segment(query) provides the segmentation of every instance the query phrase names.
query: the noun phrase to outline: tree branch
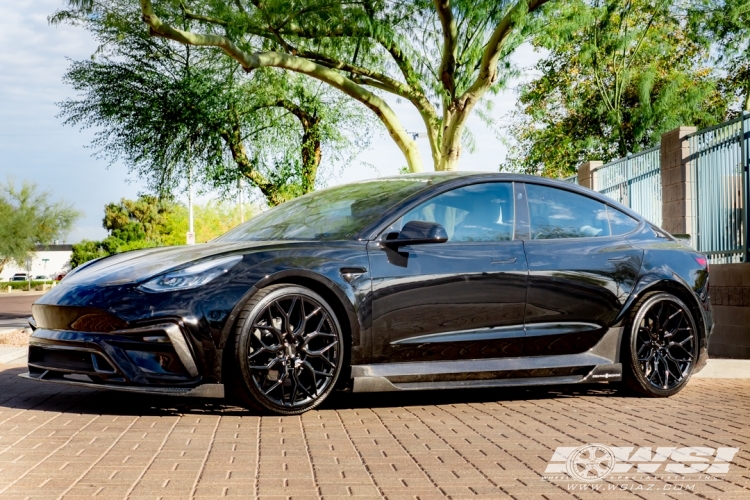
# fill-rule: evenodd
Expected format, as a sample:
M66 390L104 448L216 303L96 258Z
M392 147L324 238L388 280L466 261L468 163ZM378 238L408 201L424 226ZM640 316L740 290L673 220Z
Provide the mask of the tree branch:
M495 29L486 46L479 69L479 73L475 81L471 86L464 94L463 98L469 95L483 94L497 79L497 67L498 61L505 44L515 28L518 17L531 13L539 8L549 0L518 0L498 24Z
M304 74L322 81L336 88L360 102L373 111L385 126L391 136L405 156L411 171L417 172L423 169L418 147L404 129L395 113L384 100L336 71L308 59L279 52L246 53L227 37L218 35L197 34L177 29L163 22L154 12L151 0L140 0L143 20L150 26L150 33L154 36L160 36L174 40L184 44L200 46L208 46L220 48L239 63L247 72L264 67L276 67Z
M433 0L441 23L443 34L443 42L442 57L439 72L440 79L451 101L455 98L455 77L457 46L458 30L451 6L450 0Z
M180 7L183 13L186 18L201 21L226 27L228 23L225 21L207 16L199 15L194 13L187 8L183 2L180 2Z

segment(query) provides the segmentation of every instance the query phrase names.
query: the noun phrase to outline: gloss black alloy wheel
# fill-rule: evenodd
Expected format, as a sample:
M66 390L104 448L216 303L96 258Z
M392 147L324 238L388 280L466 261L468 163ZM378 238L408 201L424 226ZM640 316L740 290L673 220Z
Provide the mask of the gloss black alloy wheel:
M658 397L666 397L675 394L687 384L696 362L698 349L698 331L691 311L681 300L668 293L657 293L644 297L637 305L630 323L630 335L628 348L629 362L624 374L627 385L638 393Z
M237 373L232 378L232 391L244 406L285 415L298 414L313 408L322 402L334 388L342 368L345 350L341 328L333 310L321 296L306 288L294 285L274 285L261 291L246 304L238 320L234 338L234 358Z

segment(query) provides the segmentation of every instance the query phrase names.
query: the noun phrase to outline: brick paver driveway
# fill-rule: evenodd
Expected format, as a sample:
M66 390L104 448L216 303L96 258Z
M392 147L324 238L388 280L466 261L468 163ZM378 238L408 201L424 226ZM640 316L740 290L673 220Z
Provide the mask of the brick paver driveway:
M338 395L322 409L297 417L259 417L241 409L203 401L149 397L28 382L16 376L25 368L0 366L0 499L94 498L171 499L238 497L294 499L381 498L396 499L479 498L707 498L711 499L750 498L750 380L694 380L679 396L666 400L627 398L608 388L495 391L369 395ZM602 480L593 482L575 481L564 473L570 448L597 442L615 451L617 468ZM694 474L665 473L668 463L673 467L694 466ZM611 459L598 455L599 467L609 470ZM654 474L638 473L638 467L659 468ZM673 453L689 453L679 466ZM707 474L707 467L718 467L718 473ZM682 447L703 447L690 452Z

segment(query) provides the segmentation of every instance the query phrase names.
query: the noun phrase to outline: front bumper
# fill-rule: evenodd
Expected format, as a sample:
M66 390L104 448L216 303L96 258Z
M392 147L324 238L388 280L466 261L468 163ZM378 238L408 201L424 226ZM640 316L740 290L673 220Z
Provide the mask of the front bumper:
M96 333L67 330L36 329L30 339L28 365L30 373L21 375L29 379L127 391L157 394L191 395L203 397L223 397L223 384L203 384L188 342L180 326L175 323L163 322L156 324L118 330L107 333Z

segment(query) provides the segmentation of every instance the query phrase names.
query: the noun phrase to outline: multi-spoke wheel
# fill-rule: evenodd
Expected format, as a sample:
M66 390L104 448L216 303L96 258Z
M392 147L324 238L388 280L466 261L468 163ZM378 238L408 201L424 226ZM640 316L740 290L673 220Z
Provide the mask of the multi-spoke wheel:
M333 389L342 368L344 353L342 332L334 312L324 299L309 289L294 285L275 285L261 291L249 301L241 313L235 330L234 343L235 374L229 382L235 396L248 406L287 415L301 413L318 405Z
M640 393L653 396L669 396L681 390L689 379L696 361L698 349L698 334L693 316L688 308L682 301L668 293L657 293L646 297L637 304L630 323L630 337L626 352L629 358L629 365L625 367L625 381L633 389Z

